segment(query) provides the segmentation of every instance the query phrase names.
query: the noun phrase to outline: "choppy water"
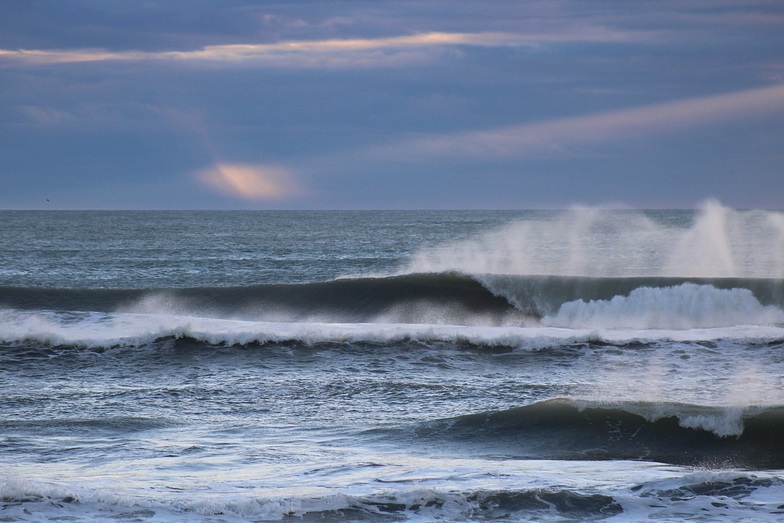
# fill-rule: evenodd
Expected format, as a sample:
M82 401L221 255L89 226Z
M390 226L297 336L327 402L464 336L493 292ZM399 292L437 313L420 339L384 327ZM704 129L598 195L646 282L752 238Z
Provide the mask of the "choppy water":
M701 211L427 212L0 212L0 519L11 521L584 521L779 520L784 514L784 215L774 212L738 212L710 203Z

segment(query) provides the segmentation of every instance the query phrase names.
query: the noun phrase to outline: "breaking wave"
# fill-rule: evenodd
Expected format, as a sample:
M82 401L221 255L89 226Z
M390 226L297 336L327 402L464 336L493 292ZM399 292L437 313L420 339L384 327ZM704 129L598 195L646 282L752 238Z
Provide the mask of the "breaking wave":
M678 286L661 288L644 287L636 288L627 296L616 296L609 300L578 300L564 303L554 315L542 318L546 325L575 328L674 329L711 328L745 324L756 325L784 324L784 311L774 306L763 306L749 289L736 288L730 289L718 289L711 285L698 285L691 283L685 283Z
M784 406L713 407L673 403L622 402L593 402L567 399L553 399L507 410L485 412L430 422L416 428L415 437L423 443L458 444L467 446L481 454L504 455L529 459L599 460L643 460L682 465L728 466L755 469L775 469L784 467Z

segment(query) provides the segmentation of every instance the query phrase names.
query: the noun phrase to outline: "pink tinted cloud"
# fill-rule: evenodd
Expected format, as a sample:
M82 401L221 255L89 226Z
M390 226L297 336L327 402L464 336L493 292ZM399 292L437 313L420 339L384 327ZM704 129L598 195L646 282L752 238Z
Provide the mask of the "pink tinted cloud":
M397 155L402 151L427 156L471 157L524 155L533 152L559 151L569 145L584 143L596 143L622 139L628 136L662 132L683 128L703 126L722 121L738 120L777 111L784 111L784 83L772 86L725 94L702 97L574 117L556 119L527 124L447 135L428 136L381 148L385 153Z

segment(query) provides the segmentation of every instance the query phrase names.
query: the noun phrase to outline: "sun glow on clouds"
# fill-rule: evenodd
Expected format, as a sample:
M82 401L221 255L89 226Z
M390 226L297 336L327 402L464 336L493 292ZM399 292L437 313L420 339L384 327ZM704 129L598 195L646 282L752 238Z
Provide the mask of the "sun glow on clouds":
M200 171L195 175L198 180L207 186L229 195L251 200L267 200L282 199L298 195L300 191L291 172L285 168L267 165L219 163L211 167Z

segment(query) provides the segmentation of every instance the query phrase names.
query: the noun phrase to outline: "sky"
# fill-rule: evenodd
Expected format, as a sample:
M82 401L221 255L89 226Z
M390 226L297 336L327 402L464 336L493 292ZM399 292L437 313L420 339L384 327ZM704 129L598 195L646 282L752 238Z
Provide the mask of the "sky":
M0 14L0 209L542 209L581 205L644 208L692 208L711 198L736 208L784 209L784 2L777 0L668 0L621 2L614 0L455 0L259 1L237 0L2 0Z

